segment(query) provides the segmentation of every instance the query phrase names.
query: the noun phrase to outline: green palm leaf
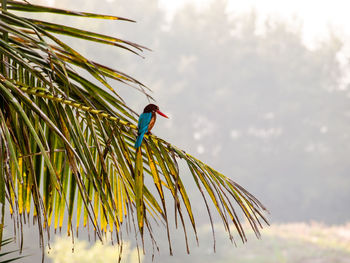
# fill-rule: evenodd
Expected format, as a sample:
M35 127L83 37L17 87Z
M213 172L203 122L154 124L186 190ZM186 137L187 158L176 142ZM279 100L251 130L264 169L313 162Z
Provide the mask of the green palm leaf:
M38 223L43 243L45 232L48 239L50 226L61 229L64 218L68 218L67 234L71 234L78 229L81 216L85 226L90 226L100 238L107 232L114 232L118 241L122 240L123 223L129 229L134 228L142 240L146 231L153 241L151 219L165 224L171 253L170 235L166 196L167 191L174 200L175 224L180 219L187 245L186 216L190 222L194 234L197 239L195 215L185 185L182 181L177 162L180 158L186 163L206 206L209 219L212 224L212 209L216 210L232 239L231 227L235 228L242 241L247 240L237 211L238 207L258 237L262 222L268 223L263 214L265 207L252 195L239 185L194 157L154 135L145 135L143 146L137 152L133 146L137 132L137 114L127 106L114 87L107 80L112 79L125 83L150 97L146 88L138 81L126 74L88 59L59 39L55 33L111 45L138 54L144 50L143 46L113 37L66 26L24 17L21 12L11 13L3 6L0 16L0 29L3 36L0 40L0 51L2 60L0 74L0 163L1 173L0 198L7 197L11 213L15 213L23 223L28 215L33 215ZM123 18L71 11L28 4L27 2L7 1L7 9L28 12L47 12L56 14L131 21ZM81 72L85 72L98 81L99 85L82 76ZM154 188L144 183L147 175L154 181Z

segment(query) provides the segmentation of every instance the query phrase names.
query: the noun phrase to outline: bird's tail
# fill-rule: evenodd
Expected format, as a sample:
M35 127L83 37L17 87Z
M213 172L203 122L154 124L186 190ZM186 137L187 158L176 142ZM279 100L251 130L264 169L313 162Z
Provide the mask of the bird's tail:
M141 145L144 135L144 133L141 133L140 135L139 133L134 146L136 148L139 148Z

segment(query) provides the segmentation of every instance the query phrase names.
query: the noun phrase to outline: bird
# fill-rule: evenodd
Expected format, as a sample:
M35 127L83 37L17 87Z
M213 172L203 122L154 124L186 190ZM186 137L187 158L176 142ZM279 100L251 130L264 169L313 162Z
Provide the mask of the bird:
M134 146L136 149L140 147L144 136L146 133L150 133L150 132L154 125L156 120L156 113L166 118L169 118L165 114L160 111L158 106L154 104L148 104L144 109L143 113L140 115L138 123L138 135Z

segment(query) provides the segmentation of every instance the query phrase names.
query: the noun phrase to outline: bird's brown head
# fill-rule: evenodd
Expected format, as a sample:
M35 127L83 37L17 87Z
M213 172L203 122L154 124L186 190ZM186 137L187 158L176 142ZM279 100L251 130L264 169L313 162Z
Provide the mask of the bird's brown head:
M168 118L168 116L167 116L163 113L160 111L158 106L154 104L150 104L148 105L144 108L143 114L144 113L157 113L162 116Z

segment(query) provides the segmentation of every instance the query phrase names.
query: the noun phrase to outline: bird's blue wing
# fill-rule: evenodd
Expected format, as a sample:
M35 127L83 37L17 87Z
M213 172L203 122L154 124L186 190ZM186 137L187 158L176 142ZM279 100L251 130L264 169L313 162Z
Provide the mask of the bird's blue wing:
M138 125L138 132L139 134L144 133L146 133L148 129L148 127L152 117L152 113L142 113L139 118Z
M152 117L152 113L142 113L139 118L138 125L138 135L137 139L135 143L135 148L137 148L141 146L142 141L144 134L148 131L148 127Z

